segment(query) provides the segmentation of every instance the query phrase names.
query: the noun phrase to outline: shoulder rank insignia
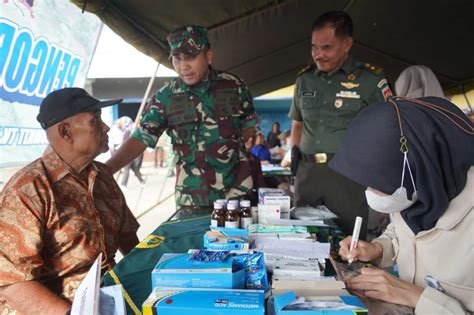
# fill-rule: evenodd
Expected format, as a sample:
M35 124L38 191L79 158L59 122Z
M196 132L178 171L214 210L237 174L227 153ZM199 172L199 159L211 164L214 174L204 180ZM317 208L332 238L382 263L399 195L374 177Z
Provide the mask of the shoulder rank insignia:
M314 64L310 64L312 65L308 65L303 68L303 69L298 72L297 76L299 76L311 70L312 69L314 69Z
M351 82L341 82L340 85L348 89L351 89L359 87L360 84Z
M383 72L383 68L377 66L369 63L362 63L360 67L372 73L377 75Z

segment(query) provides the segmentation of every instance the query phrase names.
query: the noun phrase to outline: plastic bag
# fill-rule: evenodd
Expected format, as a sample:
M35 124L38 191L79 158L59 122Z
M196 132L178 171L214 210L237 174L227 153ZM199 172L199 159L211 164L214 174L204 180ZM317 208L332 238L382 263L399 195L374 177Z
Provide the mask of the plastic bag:
M315 208L310 206L299 207L295 207L290 210L291 218L301 220L324 220L337 218L338 216L335 214L324 205L320 205Z

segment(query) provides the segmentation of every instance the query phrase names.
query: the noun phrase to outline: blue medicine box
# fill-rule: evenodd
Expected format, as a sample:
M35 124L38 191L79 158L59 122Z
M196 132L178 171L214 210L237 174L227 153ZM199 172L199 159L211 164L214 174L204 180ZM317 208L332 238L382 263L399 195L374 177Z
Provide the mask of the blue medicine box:
M231 256L223 262L204 262L188 260L193 254L175 254L165 253L160 260L151 273L152 281L152 288L159 287L174 287L197 288L214 288L237 289L245 289L245 270L241 270L234 272L232 267L233 261Z
M143 315L152 315L156 314L163 315L201 315L222 314L245 315L265 315L264 300L264 292L260 290L236 290L214 289L166 288L155 288L143 304Z
M349 295L345 296L338 296L310 297L304 300L317 303L321 307L318 309L309 309L302 306L297 310L298 306L295 305L294 309L284 309L297 299L295 294L291 291L279 295L270 297L268 303L269 315L361 315L368 314L368 310L358 297ZM349 308L347 309L341 309L343 308Z
M209 231L204 235L203 244L205 249L212 250L227 250L240 253L249 251L249 246L248 231L245 229L228 228L216 227L211 227L211 231Z

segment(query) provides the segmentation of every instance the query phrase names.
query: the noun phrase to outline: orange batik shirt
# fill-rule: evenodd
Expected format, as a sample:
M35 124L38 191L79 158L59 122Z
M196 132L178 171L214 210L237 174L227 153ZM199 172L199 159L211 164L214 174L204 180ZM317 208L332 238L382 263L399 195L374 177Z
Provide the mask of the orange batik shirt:
M87 167L88 175L88 183L81 181L52 149L47 151L44 155L19 171L11 178L0 195L0 287L23 281L34 280L40 282L56 294L71 302L76 289L100 252L103 254L102 268L104 272L114 265L114 256L122 240L135 235L139 225L127 205L124 197L107 166L101 163L93 162ZM0 301L0 313L8 312L8 308L4 301Z

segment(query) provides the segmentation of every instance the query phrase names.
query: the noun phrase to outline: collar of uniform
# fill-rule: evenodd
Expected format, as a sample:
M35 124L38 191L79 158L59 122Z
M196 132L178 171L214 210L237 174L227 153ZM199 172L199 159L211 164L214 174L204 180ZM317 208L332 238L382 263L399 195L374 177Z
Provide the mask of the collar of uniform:
M353 58L349 55L348 57L341 67L336 70L333 71L328 73L326 72L320 71L316 66L315 72L313 72L317 75L322 75L322 74L327 76L330 77L334 74L340 71L342 71L346 73L347 74L349 74L353 72L355 65Z
M69 174L78 177L74 173L70 166L62 160L60 156L55 151L50 145L45 150L41 158L42 161L49 178L50 178L53 183L57 182ZM94 176L99 170L92 161L86 168L88 169L88 173L93 172Z

